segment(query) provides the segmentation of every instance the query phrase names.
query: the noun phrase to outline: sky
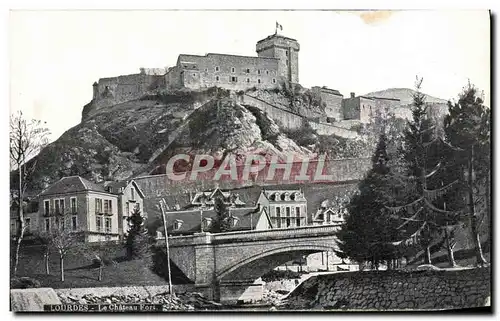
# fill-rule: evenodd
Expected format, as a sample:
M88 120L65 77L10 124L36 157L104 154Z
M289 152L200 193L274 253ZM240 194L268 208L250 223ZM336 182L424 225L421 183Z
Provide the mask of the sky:
M100 78L137 73L140 67L172 67L181 53L203 55L210 52L255 56L255 42L275 32L276 21L283 26L282 35L297 39L301 46L299 54L299 80L304 87L325 86L338 90L347 98L351 91L360 94L396 87L413 88L416 76L424 77L423 92L444 99L454 99L469 81L484 92L487 106L490 98L490 24L488 11L406 11L374 12L352 11L93 11L11 11L9 25L10 99L10 113L20 110L28 117L46 121L53 141L70 128L80 123L82 107L92 99L92 84Z

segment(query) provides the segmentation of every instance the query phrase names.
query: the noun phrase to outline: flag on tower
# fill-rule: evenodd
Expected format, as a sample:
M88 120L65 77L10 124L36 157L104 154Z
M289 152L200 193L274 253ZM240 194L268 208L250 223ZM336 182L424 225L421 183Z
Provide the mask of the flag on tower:
M279 28L281 32L283 29L282 25L280 25L277 21L276 24L276 32Z

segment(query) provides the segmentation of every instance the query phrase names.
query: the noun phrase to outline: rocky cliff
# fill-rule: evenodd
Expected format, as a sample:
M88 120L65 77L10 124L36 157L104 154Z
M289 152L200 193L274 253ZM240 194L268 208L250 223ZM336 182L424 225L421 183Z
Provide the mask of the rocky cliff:
M127 179L134 176L155 173L175 154L208 154L224 157L229 154L234 154L237 158L248 153L258 153L268 158L274 155L282 157L291 153L300 157L305 156L313 158L319 153L326 153L332 158L346 158L369 157L373 147L373 140L348 139L334 136L319 136L309 125L293 131L280 127L279 123L257 108L239 103L238 95L221 89L212 88L201 92L182 91L174 93L154 92L139 99L99 109L93 108L93 102L86 105L83 110L81 123L65 132L60 138L49 145L37 156L38 170L30 182L30 189L36 193L63 176L78 175L94 181ZM319 100L303 89L300 94L291 98L282 92L270 92L262 93L282 103L282 107L300 114L317 114L325 111ZM293 98L295 103L286 105Z
M211 89L200 93L183 92L172 95L160 94L150 95L138 100L118 104L104 109L92 110L91 105L87 105L81 123L65 132L61 137L46 147L37 157L38 170L30 183L31 190L39 191L63 176L78 175L95 181L110 180L120 180L143 174L147 174L165 162L173 155L179 153L195 154L200 153L216 155L259 153L266 156L277 155L283 156L289 153L305 156L314 154L313 147L301 146L284 134L275 122L258 109L238 104L236 99L231 97L227 91Z

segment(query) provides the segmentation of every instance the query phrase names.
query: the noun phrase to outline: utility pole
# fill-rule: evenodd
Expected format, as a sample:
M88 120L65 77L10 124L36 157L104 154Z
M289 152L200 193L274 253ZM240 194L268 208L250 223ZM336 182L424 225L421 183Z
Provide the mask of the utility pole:
M167 223L165 211L164 208L164 204L166 207L166 203L164 199L160 200L160 205L164 227L165 239L166 249L167 261L168 271L168 275L169 293L174 296L171 276L171 267L170 262L169 245L168 238Z

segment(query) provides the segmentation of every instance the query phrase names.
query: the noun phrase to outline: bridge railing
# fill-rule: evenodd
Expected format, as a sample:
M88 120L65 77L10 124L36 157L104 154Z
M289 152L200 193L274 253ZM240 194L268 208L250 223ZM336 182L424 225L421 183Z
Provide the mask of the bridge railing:
M238 239L269 239L289 237L291 236L296 237L318 236L323 235L332 235L340 228L340 224L333 224L329 225L309 226L279 229L261 230L243 231L229 232L214 234L212 237L214 241L218 241Z

